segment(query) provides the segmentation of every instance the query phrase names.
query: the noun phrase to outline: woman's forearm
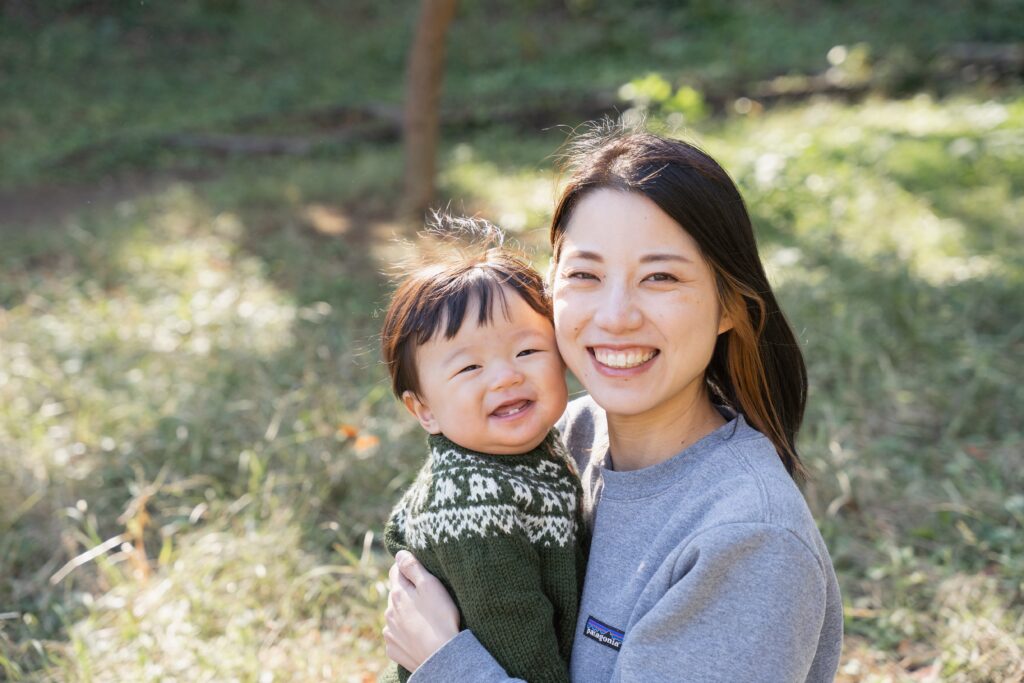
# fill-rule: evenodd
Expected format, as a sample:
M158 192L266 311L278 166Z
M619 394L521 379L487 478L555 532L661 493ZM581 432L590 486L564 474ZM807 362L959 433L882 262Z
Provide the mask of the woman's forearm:
M510 678L501 666L479 642L470 630L464 630L428 658L419 668L414 671L408 683L449 683L453 681L474 681L474 683L527 683L521 679Z

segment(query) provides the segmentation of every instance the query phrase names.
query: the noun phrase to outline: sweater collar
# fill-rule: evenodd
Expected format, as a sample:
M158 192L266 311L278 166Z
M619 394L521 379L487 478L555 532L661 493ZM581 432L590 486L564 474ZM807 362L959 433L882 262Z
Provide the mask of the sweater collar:
M452 441L442 434L428 434L427 442L433 457L441 457L446 453L455 452L460 454L495 460L511 465L552 458L554 440L558 437L552 429L538 446L524 453L503 455L485 453L466 448Z

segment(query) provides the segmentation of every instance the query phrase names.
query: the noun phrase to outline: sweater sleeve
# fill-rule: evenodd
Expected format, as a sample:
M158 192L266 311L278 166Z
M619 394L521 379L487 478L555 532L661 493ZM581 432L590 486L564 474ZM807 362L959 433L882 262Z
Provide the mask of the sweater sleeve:
M527 679L532 683L562 683L568 681L567 661L560 655L554 607L544 592L538 554L523 533L510 533L439 544L430 548L456 598L465 628L470 630L484 650L494 655L494 664L483 668L504 675L504 670ZM413 681L440 680L460 680L453 669L436 678L424 676L419 670ZM481 680L476 669L472 680ZM465 664L457 661L452 665L459 666Z
M687 544L677 560L673 585L628 629L611 678L615 681L727 681L758 680L803 683L813 662L824 617L826 587L823 571L815 555L795 534L781 527L760 523L731 523L709 529Z

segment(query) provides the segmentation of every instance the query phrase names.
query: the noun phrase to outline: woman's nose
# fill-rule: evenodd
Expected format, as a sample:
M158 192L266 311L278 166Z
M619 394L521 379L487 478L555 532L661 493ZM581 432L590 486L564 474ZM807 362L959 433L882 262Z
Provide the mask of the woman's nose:
M634 299L634 294L628 287L623 286L606 289L607 296L600 302L594 316L594 322L601 328L610 332L621 332L635 329L642 324L642 314Z

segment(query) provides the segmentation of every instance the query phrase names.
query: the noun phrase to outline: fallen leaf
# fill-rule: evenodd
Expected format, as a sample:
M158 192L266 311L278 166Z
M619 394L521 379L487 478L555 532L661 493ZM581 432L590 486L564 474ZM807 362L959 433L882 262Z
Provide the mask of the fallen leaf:
M337 434L345 438L353 438L357 436L359 432L358 428L356 426L349 424L340 424L337 429Z
M360 435L355 441L353 448L358 453L362 453L378 446L380 441L378 437L374 435Z

